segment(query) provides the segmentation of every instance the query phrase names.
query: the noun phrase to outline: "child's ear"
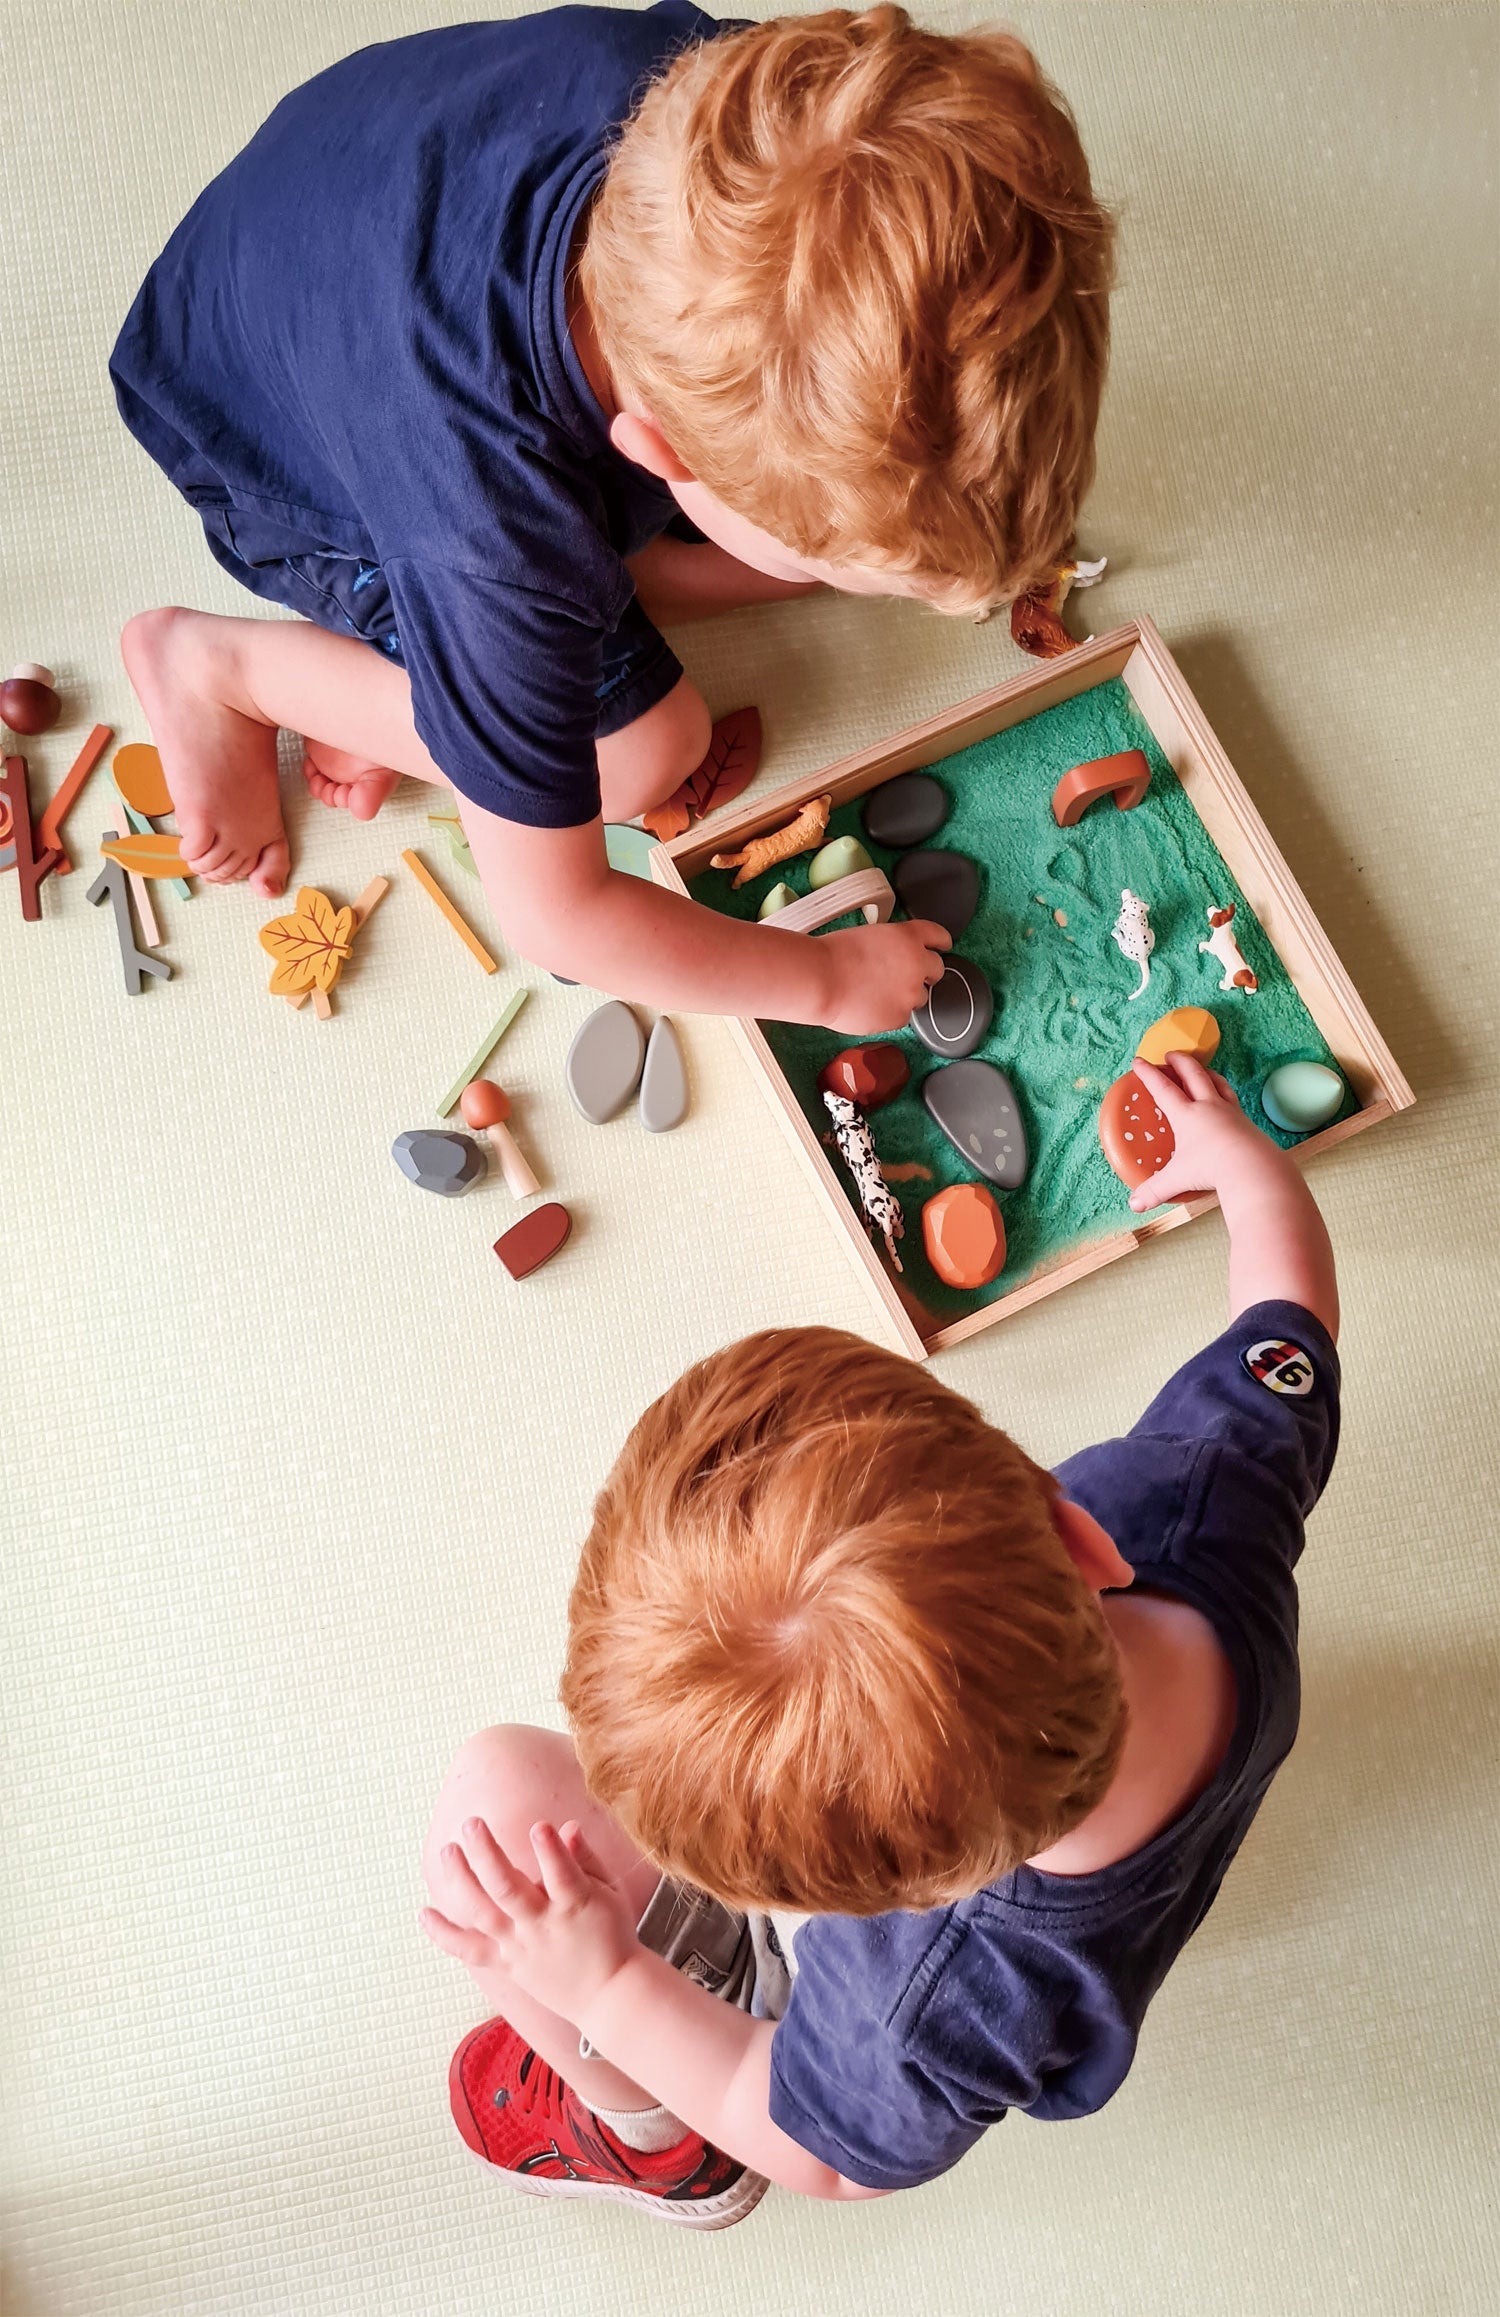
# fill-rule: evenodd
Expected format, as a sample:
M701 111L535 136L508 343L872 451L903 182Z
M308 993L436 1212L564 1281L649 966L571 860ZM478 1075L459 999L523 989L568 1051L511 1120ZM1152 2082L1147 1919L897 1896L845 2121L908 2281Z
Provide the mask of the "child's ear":
M696 479L667 443L655 421L647 414L621 410L610 422L610 439L613 447L631 462L641 466L667 484L691 482Z
M1103 1526L1082 1507L1059 1495L1052 1505L1054 1525L1063 1545L1087 1585L1098 1591L1121 1589L1133 1583L1135 1573Z

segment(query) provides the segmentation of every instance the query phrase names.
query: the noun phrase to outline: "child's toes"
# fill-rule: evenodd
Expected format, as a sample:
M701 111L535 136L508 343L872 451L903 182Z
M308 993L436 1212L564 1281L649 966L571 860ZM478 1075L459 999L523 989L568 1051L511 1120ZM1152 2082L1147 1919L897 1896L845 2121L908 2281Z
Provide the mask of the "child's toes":
M353 818L363 822L374 818L383 804L398 784L399 775L393 772L381 771L367 774L356 780L349 789L347 797L348 807Z
M283 837L274 840L262 850L250 871L249 880L252 890L264 898L275 898L285 890L290 864L288 841Z

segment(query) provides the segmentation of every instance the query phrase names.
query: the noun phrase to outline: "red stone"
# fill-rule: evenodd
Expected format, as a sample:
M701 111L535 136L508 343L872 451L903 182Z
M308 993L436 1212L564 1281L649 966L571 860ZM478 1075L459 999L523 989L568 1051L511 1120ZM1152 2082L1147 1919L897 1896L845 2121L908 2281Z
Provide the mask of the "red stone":
M494 1243L494 1252L514 1279L522 1279L543 1265L564 1245L571 1231L571 1215L561 1202L550 1201L532 1210Z
M956 1288L975 1289L992 1281L1003 1268L1007 1249L1003 1219L993 1195L979 1183L966 1182L946 1188L924 1204L922 1215L924 1244L930 1265L940 1278Z
M0 719L11 731L24 736L38 736L49 730L58 721L61 711L60 697L52 687L29 678L13 676L0 685Z
M886 1104L904 1089L910 1079L910 1066L902 1049L893 1043L873 1043L844 1049L833 1057L819 1074L819 1086L825 1091L845 1096L867 1112Z
M1173 1154L1176 1142L1169 1123L1134 1071L1123 1075L1108 1089L1099 1109L1098 1130L1103 1153L1118 1177L1132 1190L1166 1166Z

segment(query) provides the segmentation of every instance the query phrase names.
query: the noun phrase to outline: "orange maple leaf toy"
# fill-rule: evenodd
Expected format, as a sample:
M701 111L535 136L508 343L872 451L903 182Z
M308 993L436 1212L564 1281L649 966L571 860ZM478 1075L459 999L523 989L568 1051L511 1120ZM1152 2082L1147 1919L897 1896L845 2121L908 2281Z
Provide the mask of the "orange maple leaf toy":
M762 728L759 710L754 705L731 712L714 724L708 749L700 765L667 800L640 816L644 828L661 842L685 833L693 818L704 818L709 812L735 799L749 784L758 769L762 746Z
M376 879L353 905L336 908L318 888L299 889L294 910L267 923L259 931L260 944L275 961L268 991L297 1007L311 994L316 1014L325 1019L333 1013L329 993L350 956L355 935L386 888L387 880Z

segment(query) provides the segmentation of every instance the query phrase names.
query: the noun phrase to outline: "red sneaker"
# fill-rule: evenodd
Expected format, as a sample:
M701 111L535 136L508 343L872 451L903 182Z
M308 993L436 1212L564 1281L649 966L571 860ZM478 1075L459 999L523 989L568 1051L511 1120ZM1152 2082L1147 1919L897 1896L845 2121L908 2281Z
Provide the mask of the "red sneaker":
M626 2146L502 2018L496 2017L472 2032L456 2050L449 2071L450 2102L455 2123L470 2150L526 2193L567 2197L604 2197L626 2202L664 2220L703 2231L726 2227L746 2217L763 2196L768 2182L690 2132L663 2153L646 2153Z

